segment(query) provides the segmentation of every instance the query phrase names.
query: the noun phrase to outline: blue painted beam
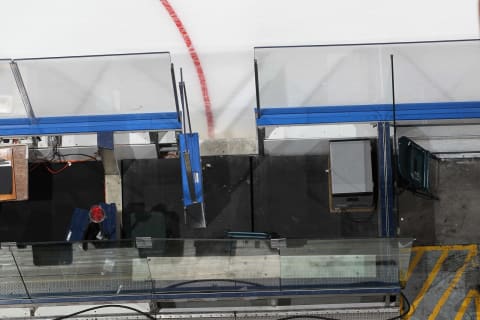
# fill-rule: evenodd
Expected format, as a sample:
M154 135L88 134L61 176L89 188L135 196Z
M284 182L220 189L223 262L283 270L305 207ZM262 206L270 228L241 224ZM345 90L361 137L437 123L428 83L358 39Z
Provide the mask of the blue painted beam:
M276 107L262 108L257 119L257 126L276 126L299 125L336 123L371 122L386 122L393 121L393 110L392 105L386 104L373 104L371 105L356 105L313 107ZM462 101L460 102L443 102L421 103L400 103L396 105L396 121L414 121L460 119L473 119L480 118L480 101Z
M136 131L159 130L180 130L181 126L176 112L166 112L162 113L130 114L108 115L76 116L54 117L44 117L36 118L36 123L31 123L29 119L25 118L5 119L0 119L0 136L39 135L52 135L82 133L104 132L113 131Z
M292 125L303 125L329 123L356 122L372 122L385 121L385 119L393 119L393 115L391 105L368 105L346 106L306 107L290 107L286 108L278 107L261 109L260 117L257 118L257 126Z

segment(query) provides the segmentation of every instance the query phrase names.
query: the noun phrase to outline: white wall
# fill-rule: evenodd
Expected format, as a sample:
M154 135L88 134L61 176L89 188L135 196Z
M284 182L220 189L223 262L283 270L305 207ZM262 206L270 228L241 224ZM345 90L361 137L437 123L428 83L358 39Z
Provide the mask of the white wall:
M211 98L215 119L215 138L255 138L253 110L254 105L253 46L274 45L379 42L417 40L478 38L478 12L476 0L266 0L195 0L170 0L189 33L202 61ZM182 38L159 0L0 0L0 57L30 57L152 51L171 51L173 59L177 66L183 66L188 84L194 124L205 140L207 130L201 91L194 67Z

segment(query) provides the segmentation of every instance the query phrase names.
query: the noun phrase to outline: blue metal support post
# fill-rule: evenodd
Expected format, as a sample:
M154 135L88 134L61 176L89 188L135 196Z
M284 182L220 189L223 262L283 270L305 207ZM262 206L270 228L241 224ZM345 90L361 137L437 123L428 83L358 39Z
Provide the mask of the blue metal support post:
M393 173L391 140L390 139L390 124L387 122L378 122L378 141L377 145L378 161L378 183L379 207L379 232L381 237L396 237L396 222L395 215L393 210L394 206L394 194Z

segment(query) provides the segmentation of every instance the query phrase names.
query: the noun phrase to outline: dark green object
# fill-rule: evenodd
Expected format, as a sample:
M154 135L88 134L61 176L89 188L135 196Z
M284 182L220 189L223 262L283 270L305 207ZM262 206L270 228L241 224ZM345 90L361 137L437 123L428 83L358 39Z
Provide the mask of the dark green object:
M404 136L398 139L398 146L399 150L398 157L398 170L400 178L400 185L411 191L424 194L435 199L431 190L430 180L431 160L437 159L432 153L420 146L410 139Z

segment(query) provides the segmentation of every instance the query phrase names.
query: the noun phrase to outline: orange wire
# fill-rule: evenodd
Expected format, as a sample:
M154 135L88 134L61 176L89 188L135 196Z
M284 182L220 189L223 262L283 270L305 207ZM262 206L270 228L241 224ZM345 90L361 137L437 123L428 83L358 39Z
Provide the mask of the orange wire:
M54 170L51 168L45 163L44 165L49 173L54 174L54 175L59 173L63 171L70 166L71 166L71 163L67 162L63 167L57 170Z

